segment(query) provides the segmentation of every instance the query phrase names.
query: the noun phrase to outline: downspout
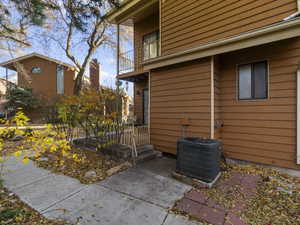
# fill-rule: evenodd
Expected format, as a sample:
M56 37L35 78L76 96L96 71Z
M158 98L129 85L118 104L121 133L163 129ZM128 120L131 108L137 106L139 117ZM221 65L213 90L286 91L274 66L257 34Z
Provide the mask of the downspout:
M148 80L148 135L149 133L148 138L149 138L148 143L151 144L151 131L150 133L151 129L151 71L149 71Z
M214 122L215 118L214 113L215 113L214 98L214 93L215 95L214 90L214 56L212 56L211 59L211 83L210 81L211 87L210 86L211 92L211 97L210 101L211 109L210 108L211 116L211 122L210 127L211 125L210 134L210 138L213 139L214 139L214 124L215 126Z
M297 164L300 164L300 66L299 64L297 71Z

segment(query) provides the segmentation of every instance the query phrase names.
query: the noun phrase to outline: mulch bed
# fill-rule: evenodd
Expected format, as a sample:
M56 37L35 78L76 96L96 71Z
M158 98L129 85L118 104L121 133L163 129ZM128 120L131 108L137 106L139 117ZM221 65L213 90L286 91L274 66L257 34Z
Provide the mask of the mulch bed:
M230 164L228 170L224 172L214 188L210 189L203 188L203 189L196 188L185 194L184 198L178 201L172 210L173 212L185 215L205 223L216 225L300 225L300 179L282 174L275 170L253 165L234 165Z
M75 147L74 146L70 152L78 154L80 158L85 158L84 162L76 162L71 159L67 159L62 165L56 163L56 153L47 153L43 154L39 161L33 159L37 166L47 169L56 173L61 173L68 176L78 179L81 183L88 184L97 182L103 180L108 177L116 173L124 170L132 166L131 164L123 160L118 160L111 156L100 152L92 152L87 150L83 150ZM45 159L47 160L40 160Z
M12 154L17 151L18 151L18 147L22 145L25 149L30 147L30 144L26 144L21 140L16 141L6 140L5 142L4 140L3 146L3 150L0 152L4 155L8 155Z
M45 218L35 210L31 208L20 200L17 196L10 192L2 186L0 180L0 225L37 225L71 225L63 220L49 220Z
M103 180L108 177L116 173L124 170L132 166L131 163L127 162L126 160L118 159L114 156L106 154L103 154L103 152L96 152L90 151L86 149L82 149L77 147L73 147L71 152L79 155L79 157L87 159L84 161L79 163L72 160L66 160L63 165L57 163L55 159L57 157L56 153L43 153L41 160L37 160L33 158L31 158L37 166L41 167L56 173L60 173L77 179L82 183L87 184L94 183ZM26 149L30 149L31 145L29 143L25 143L21 140L15 141L8 141L7 139L4 143L2 154L5 155L10 155L17 151L18 151L18 146L22 146ZM88 172L92 173L88 176L86 176Z

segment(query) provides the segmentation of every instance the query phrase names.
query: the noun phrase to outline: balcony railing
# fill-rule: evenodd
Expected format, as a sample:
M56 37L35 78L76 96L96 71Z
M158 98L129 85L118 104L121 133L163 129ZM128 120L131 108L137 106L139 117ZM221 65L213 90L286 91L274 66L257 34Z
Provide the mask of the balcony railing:
M119 54L119 74L122 74L140 70L142 69L142 62L135 62L135 55L134 50L130 50ZM155 40L146 44L146 43L143 44L143 48L141 53L143 57L142 61L145 61L158 57L160 53L160 40Z
M133 72L135 70L134 55L134 50L131 50L120 54L119 57L119 74L127 73L129 72Z

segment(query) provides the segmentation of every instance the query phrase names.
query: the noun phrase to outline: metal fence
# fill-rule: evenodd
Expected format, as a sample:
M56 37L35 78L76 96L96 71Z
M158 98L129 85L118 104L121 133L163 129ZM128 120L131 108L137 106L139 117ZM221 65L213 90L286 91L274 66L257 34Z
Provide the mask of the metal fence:
M127 73L129 72L133 72L135 70L134 55L134 50L132 50L122 53L119 54L119 74Z
M107 132L103 135L103 139L108 143L118 143L126 145L131 146L135 145L136 147L145 145L150 144L150 140L149 127L147 126L127 126L124 130L119 133L115 132L116 131ZM75 128L72 140L73 139L85 138L87 136L86 135L85 131L81 128Z

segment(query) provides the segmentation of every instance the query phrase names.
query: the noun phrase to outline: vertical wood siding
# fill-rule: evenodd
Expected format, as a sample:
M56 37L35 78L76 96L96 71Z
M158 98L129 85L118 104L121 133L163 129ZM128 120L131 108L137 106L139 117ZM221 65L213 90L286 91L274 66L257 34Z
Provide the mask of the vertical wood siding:
M134 41L135 61L135 71L142 71L142 65L141 65L143 61L143 36L145 35L153 32L159 30L159 13L157 12L158 13L147 17L144 19L138 22L134 23Z
M162 1L161 14L162 54L165 55L189 48L207 42L216 40L235 35L278 22L284 18L296 12L297 8L297 0L219 0L166 0Z
M169 153L176 154L176 142L178 138L182 137L182 123L189 121L190 126L188 127L186 135L191 136L210 137L210 62L210 58L170 67L151 72L151 111L150 115L151 129L151 142L157 150Z
M283 41L232 53L225 54L220 57L220 94L222 117L224 124L222 130L222 134L224 149L229 157L287 167L300 169L300 166L296 166L296 73L298 65L300 61L300 38ZM237 101L237 64L242 64L261 60L268 60L269 68L269 99L265 100L245 101Z

